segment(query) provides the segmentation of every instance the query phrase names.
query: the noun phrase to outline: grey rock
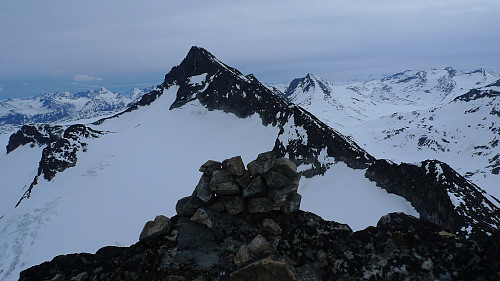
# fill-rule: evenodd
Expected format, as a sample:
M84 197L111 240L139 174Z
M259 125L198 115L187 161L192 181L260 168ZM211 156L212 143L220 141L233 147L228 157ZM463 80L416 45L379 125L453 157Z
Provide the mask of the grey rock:
M199 276L192 280L193 281L208 281L206 278L200 275L201 276Z
M273 165L276 158L276 155L271 151L263 153L262 153L258 155L257 159L247 164L247 167L249 171L251 176L260 175L258 174L263 174L269 171Z
M223 169L222 168L222 163L217 161L211 160L209 160L201 166L199 170L199 171L204 173L206 175L211 176L214 171Z
M140 235L139 240L142 240L146 238L154 235L165 234L170 230L171 221L168 217L161 215L157 215L153 221L148 221L145 225Z
M223 197L222 199L226 212L231 215L236 215L246 210L245 201L242 197L238 196L231 196L229 197Z
M224 205L224 201L221 196L217 196L219 197L214 197L216 198L205 207L205 208L210 209L214 211L219 212L219 213L224 211L225 209Z
M210 176L203 174L205 175L202 175L196 187L194 192L197 197L204 202L207 203L212 199L214 194L213 193L210 188L209 183L210 185L211 178Z
M240 188L233 175L227 170L219 170L213 172L212 177L210 183L210 187L212 191L219 195L236 195L240 194Z
M196 211L199 208L203 205L203 201L201 201L198 197L194 196L189 196L187 197L182 198L177 202L176 207L176 211L178 216L187 217L191 217Z
M266 187L264 181L260 175L253 177L246 187L244 189L243 187L242 196L245 197L252 197L256 196L263 195L266 190Z
M224 183L220 183L210 187L217 195L227 196L230 195L239 195L240 193L240 189L239 185L235 182L222 182Z
M282 207L281 210L284 214L289 214L293 212L298 211L300 208L301 199L301 195L297 193L293 193L288 199Z
M247 245L242 245L234 257L233 260L237 266L240 266L245 263L251 260L251 256L250 251Z
M251 179L250 172L249 174L248 170L245 170L243 175L239 177L236 178L236 182L243 188L245 188L249 183Z
M89 280L89 276L88 272L83 272L79 274L71 279L70 281L84 281Z
M265 197L261 197L259 198L249 198L247 202L247 208L250 213L256 213L269 212L273 210L273 203L270 198Z
M232 174L236 176L243 176L243 175L245 171L245 167L243 162L241 156L236 156L229 159L227 159L226 166L227 164L227 168L230 172Z
M280 158L276 159L273 166L271 170L278 172L288 177L294 177L297 173L297 168L295 164L290 160L287 158Z
M283 258L269 257L250 264L242 268L237 270L230 274L230 281L247 281L251 280L270 281L280 280L295 281L299 280L295 271L293 267L286 261Z
M192 221L199 224L207 226L209 228L213 228L216 220L215 215L211 212L210 211L203 208L199 208L191 218L191 222Z
M269 171L263 175L267 185L270 189L277 189L282 188L286 186L292 185L292 181L287 177L277 172L273 171Z
M269 197L273 202L274 203L280 205L284 203L289 200L289 198L292 194L297 192L297 186L293 185L291 185L284 188L277 189L271 190L269 192Z
M248 247L249 251L257 255L260 255L265 253L269 251L270 250L269 245L266 239L260 234L258 234L248 245Z
M279 224L274 221L274 220L266 218L263 222L263 229L271 234L276 235L281 235L282 233L282 229L279 225Z
M206 227L187 221L187 222L180 225L177 239L178 243L178 247L181 249L196 249L209 243L214 243L215 239L214 235L211 230Z
M186 279L184 277L176 275L170 275L163 279L163 281L185 281Z

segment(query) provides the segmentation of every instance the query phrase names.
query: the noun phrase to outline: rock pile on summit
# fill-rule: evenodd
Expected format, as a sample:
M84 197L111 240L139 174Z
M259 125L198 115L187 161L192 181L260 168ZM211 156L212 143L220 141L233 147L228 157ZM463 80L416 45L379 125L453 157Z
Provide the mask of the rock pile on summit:
M192 195L179 200L176 206L177 215L185 217L192 217L193 221L207 219L209 213L218 213L223 212L233 215L244 213L261 213L273 211L279 211L288 214L298 210L300 206L301 196L297 192L300 176L294 163L285 158L276 159L274 152L266 152L258 155L257 159L249 163L246 170L240 155L220 162L209 160L199 168L203 173ZM210 225L209 221L203 224Z

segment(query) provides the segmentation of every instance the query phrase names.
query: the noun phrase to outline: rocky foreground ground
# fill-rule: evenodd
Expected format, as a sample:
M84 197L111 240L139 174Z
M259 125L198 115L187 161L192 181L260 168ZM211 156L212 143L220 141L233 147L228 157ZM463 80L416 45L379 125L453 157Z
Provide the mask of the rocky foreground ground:
M129 247L105 247L92 254L83 253L59 256L50 261L23 271L19 280L85 281L90 280L258 280L500 280L500 235L496 233L465 238L454 234L432 223L400 213L392 213L382 217L376 226L361 231L353 232L348 225L324 220L317 215L299 210L301 196L296 192L300 178L294 164L286 158L277 159L271 152L261 154L245 168L239 156L221 162L209 161L199 169L203 174L192 195L179 200L176 207L177 215L171 218L159 215L153 221L147 222L140 236L140 241Z

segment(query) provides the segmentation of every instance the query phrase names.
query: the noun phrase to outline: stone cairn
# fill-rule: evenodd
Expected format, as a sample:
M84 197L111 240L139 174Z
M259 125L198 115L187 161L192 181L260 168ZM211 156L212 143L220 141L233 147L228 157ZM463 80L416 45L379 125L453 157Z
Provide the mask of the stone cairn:
M301 195L297 193L300 177L295 164L286 158L277 158L273 152L266 152L258 155L257 159L248 163L246 170L241 156L236 156L221 162L209 160L200 167L199 171L203 173L192 195L179 200L176 205L177 216L190 217L194 222L206 217L206 211L226 212L231 215L237 215L243 213L261 213L275 211L280 211L286 214L299 210L301 199Z

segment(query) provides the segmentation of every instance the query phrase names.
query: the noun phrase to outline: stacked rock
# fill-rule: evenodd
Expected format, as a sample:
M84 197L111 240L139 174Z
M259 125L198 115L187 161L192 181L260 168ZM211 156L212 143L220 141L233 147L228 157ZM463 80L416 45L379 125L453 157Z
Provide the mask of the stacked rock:
M246 170L240 155L220 162L209 160L198 169L203 173L192 195L178 200L176 207L177 215L185 217L191 217L197 213L203 217L203 212L224 212L234 215L242 213L260 213L274 211L279 211L288 214L298 210L301 202L301 195L297 193L300 177L295 164L288 159L284 158L276 159L274 152L266 152L258 155L257 159L248 163Z

